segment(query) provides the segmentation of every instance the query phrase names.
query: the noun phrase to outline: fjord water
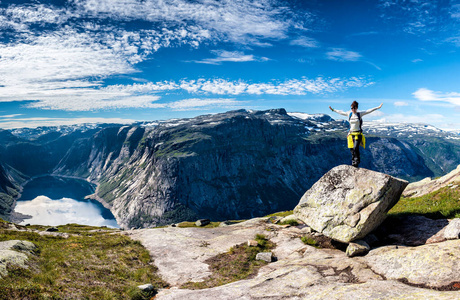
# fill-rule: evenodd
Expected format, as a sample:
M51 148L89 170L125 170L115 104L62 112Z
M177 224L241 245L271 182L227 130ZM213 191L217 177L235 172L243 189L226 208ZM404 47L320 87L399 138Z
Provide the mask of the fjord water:
M50 225L54 226L75 223L85 225L115 227L119 227L112 213L101 204L95 200L89 199L84 199L85 196L94 193L94 186L86 181L79 179L55 176L43 176L32 179L24 186L22 194L16 203L15 211L22 214L32 216L19 224L29 224Z

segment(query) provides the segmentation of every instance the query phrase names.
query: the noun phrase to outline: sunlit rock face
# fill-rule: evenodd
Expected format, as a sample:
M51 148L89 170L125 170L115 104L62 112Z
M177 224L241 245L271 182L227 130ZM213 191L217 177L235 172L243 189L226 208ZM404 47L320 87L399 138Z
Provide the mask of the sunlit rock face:
M313 229L335 240L346 243L364 237L382 223L386 219L386 214L398 201L408 182L382 173L354 167L347 165L341 165L330 170L305 193L294 210L294 214Z

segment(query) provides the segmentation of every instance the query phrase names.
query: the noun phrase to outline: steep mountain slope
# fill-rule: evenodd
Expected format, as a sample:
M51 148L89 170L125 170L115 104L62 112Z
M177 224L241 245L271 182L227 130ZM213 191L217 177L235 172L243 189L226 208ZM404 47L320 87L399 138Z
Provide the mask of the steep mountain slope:
M199 217L217 220L247 218L263 215L275 211L292 209L306 190L327 171L340 164L349 163L350 155L345 142L347 123L343 121L336 121L326 115L287 114L284 108L266 111L250 111L242 110L187 119L165 121L151 124L135 124L131 126L109 125L83 130L48 131L44 136L35 131L28 135L24 130L9 139L19 139L2 149L1 160L31 177L39 172L83 177L99 185L94 197L106 203L123 227L142 227L170 223ZM366 149L362 151L362 167L382 172L413 181L423 178L442 175L456 167L460 162L460 145L456 135L440 131L433 133L431 128L420 127L418 131L390 128L382 129L382 124L369 124ZM20 155L11 151L31 154L21 156L22 165L10 157ZM27 168L28 163L35 166ZM409 125L400 127L408 129Z

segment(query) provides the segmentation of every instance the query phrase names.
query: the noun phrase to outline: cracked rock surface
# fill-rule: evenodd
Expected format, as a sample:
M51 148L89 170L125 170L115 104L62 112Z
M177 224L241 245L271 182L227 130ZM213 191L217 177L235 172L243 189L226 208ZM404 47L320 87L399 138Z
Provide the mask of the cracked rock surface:
M126 232L133 238L140 240L150 252L164 279L171 284L171 288L160 291L155 299L338 299L459 299L460 295L456 283L460 279L458 262L460 258L460 241L456 240L429 244L415 247L387 246L374 249L366 256L349 258L344 251L333 249L319 249L302 243L300 237L310 232L310 228L303 226L285 227L269 223L267 218L260 218L229 226L216 228L171 228L136 230ZM257 234L263 234L278 246L272 251L277 260L261 268L257 276L251 279L241 280L221 286L199 290L180 289L179 286L186 281L204 281L210 274L208 267L204 261L212 256L228 251L231 246L246 242Z

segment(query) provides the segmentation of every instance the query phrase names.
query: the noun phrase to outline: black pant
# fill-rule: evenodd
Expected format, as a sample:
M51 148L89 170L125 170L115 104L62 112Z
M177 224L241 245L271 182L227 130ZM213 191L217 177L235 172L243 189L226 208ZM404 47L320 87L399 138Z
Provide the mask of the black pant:
M350 148L351 153L352 157L352 166L358 167L358 166L360 162L360 152L359 148L362 140L362 135L352 135L353 143L353 148Z

